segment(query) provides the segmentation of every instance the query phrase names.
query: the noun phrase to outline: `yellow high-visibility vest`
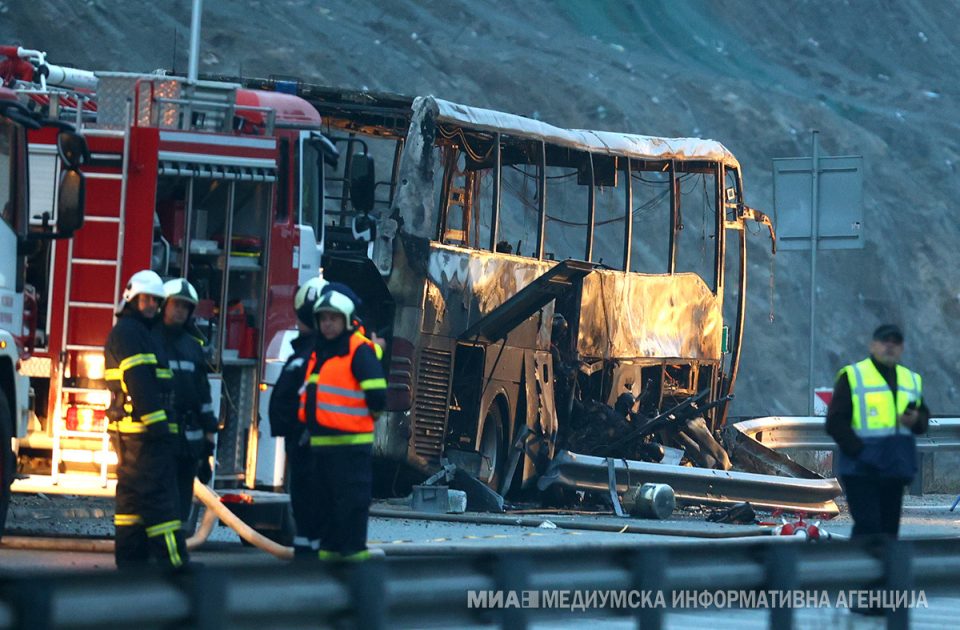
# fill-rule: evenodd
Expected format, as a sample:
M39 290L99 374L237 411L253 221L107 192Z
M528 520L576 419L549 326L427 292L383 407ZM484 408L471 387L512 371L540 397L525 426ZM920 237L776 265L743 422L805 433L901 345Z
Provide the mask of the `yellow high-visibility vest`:
M904 413L909 403L915 402L919 405L922 400L922 380L920 375L900 365L896 365L897 381L897 392L896 397L869 356L858 363L846 366L837 375L846 374L850 386L852 401L852 427L860 437L881 437L897 433L897 418Z

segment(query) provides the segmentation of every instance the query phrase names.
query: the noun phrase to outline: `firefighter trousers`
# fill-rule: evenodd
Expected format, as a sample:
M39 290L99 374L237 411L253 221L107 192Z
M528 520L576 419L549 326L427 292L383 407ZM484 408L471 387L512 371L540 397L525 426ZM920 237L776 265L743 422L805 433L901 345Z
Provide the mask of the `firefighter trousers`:
M184 524L191 522L191 517L193 505L193 484L199 473L201 465L205 458L205 453L208 443L203 437L191 439L183 437L180 442L180 449L177 460L177 479L179 514ZM185 532L186 537L190 532Z
M312 447L312 464L316 486L314 497L320 543L319 560L362 560L369 556L366 545L369 511L372 495L372 447L368 444Z
M199 469L200 463L200 458L196 457L191 451L182 450L177 460L176 467L178 499L178 511L179 517L183 523L187 523L190 519L193 502L193 483Z
M320 545L319 525L316 510L316 501L317 485L313 465L311 447L307 444L299 444L296 436L286 437L285 444L288 464L290 501L296 529L293 543L295 560L316 560Z
M189 561L180 521L176 469L177 465L178 435L149 435L145 433L113 433L113 438L118 457L115 522L115 559L119 569L148 563L151 558L162 566L173 569L179 568Z

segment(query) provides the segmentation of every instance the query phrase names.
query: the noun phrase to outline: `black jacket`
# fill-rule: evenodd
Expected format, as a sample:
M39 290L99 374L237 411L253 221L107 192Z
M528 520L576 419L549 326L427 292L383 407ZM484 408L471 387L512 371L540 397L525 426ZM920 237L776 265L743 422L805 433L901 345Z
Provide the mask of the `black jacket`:
M271 393L268 410L271 436L287 438L290 447L289 440L299 438L305 427L298 421L299 391L304 384L309 357L313 351L317 333L310 333L302 333L291 341L293 352L286 362Z
M113 423L129 416L135 422L143 422L149 426L149 432L169 435L168 420L170 409L170 377L168 363L163 349L151 333L152 321L147 320L134 308L127 306L120 314L117 322L108 335L104 348L107 386L112 395L107 414ZM124 409L125 403L132 408L128 411Z
M206 433L216 433L219 422L213 410L206 358L200 342L188 333L182 326L172 327L159 323L152 330L155 338L164 349L170 367L173 373L173 406L178 422L184 430L202 429Z

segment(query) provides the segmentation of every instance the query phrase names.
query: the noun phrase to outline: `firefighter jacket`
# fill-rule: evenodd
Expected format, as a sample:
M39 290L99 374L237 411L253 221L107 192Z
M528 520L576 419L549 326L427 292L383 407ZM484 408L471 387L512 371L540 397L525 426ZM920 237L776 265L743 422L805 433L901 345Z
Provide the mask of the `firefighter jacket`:
M171 381L172 377L163 349L151 333L151 322L147 320L136 310L128 305L120 314L117 322L109 334L104 347L105 361L105 379L111 395L111 402L107 412L110 422L110 428L124 433L167 433L176 432L174 423L169 422Z
M839 476L862 475L911 479L917 471L915 434L925 432L930 414L922 398L922 377L903 366L887 367L869 358L845 367L838 373L834 394L827 416L827 430L839 445L837 472ZM920 421L911 429L903 428L898 419L906 410L909 404L920 411Z
M306 378L300 391L299 420L306 424L311 433L311 446L373 443L374 414L386 406L386 380L373 343L361 335L346 332L335 339L327 340L320 336L307 364Z
M204 433L215 433L218 429L218 420L213 410L206 358L201 343L182 326L172 327L159 323L153 327L153 335L163 348L173 375L172 383L173 399L172 406L181 429L188 440L193 441L201 439Z
M316 343L316 332L302 333L291 341L293 352L286 362L271 392L269 404L269 419L271 436L287 438L288 442L287 446L293 446L288 441L296 439L303 433L304 425L298 420L299 392L305 381L307 365Z

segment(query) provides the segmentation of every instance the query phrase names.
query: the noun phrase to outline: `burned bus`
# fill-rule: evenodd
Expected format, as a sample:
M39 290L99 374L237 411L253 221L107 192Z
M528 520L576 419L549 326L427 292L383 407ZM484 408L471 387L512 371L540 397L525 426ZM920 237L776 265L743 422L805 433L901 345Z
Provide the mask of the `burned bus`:
M531 482L561 445L578 450L564 424L576 422L588 402L612 408L627 393L633 409L652 417L695 398L709 431L722 425L736 381L744 318L747 220L769 222L764 215L744 205L740 164L724 146L711 140L661 138L610 132L558 128L537 120L428 97L414 98L342 93L301 86L299 94L316 107L341 158L335 167L306 155L300 185L303 208L314 207L314 216L304 218L321 236L324 277L349 283L364 300L360 311L365 327L387 339L388 409L376 423L375 454L429 473L446 457L497 490ZM727 233L737 233L728 249Z

